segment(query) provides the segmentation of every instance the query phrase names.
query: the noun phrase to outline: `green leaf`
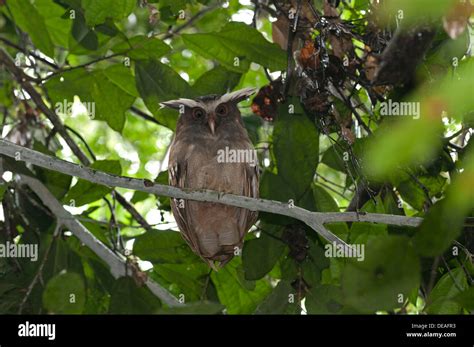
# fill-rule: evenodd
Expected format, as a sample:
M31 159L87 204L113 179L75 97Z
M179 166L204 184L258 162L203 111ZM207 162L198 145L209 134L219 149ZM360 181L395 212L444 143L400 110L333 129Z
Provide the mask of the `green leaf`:
M234 259L217 272L213 272L211 275L212 280L217 290L217 292L220 302L225 305L228 314L249 314L253 312L259 304L270 293L271 288L267 281L263 280L254 281L250 282L244 279L239 275L241 264L241 259L238 257L234 257Z
M116 53L121 52L126 52L126 55L135 60L139 60L156 59L170 52L171 48L161 40L153 37L149 37L142 35L138 35L129 39L128 42L121 42L112 47L112 51Z
M306 297L305 305L308 313L313 314L339 314L343 307L343 296L341 288L333 285L318 285L313 287Z
M111 293L111 298L109 310L109 313L114 314L148 314L155 313L161 306L160 301L145 287L137 287L133 279L129 277L122 277L116 280L114 287Z
M249 62L254 62L264 66L273 71L284 70L286 66L287 57L285 52L277 45L266 40L260 32L248 25L238 22L230 22L218 32L193 34L186 34L182 35L183 40L187 47L195 51L206 58L219 61L224 66L230 70L238 72L244 72L248 70ZM237 67L235 63L237 58L240 63Z
M82 0L82 6L85 12L85 16L86 20L89 25L94 25L102 23L108 18L118 19L122 19L128 16L132 12L136 5L136 0L103 0L99 1L93 0Z
M14 90L12 81L5 78L7 76L0 76L0 103L4 105L5 107L9 107L12 105L13 101L13 90Z
M135 83L135 79L130 68L126 67L121 64L117 64L110 66L103 71L104 75L114 84L125 92L132 96L136 98L140 96L136 88Z
M39 179L46 185L49 190L56 198L61 199L68 191L71 184L72 178L71 176L66 175L59 172L36 168Z
M77 183L72 187L68 193L63 199L64 202L68 204L73 201L75 206L80 206L98 200L110 192L111 192L112 188L96 184L85 180L79 179ZM119 161L105 160L94 162L90 168L116 175L121 175L121 167Z
M187 302L201 300L206 284L207 277L209 273L209 267L202 261L198 262L183 264L155 264L152 274L153 278L155 279L177 297L184 295L183 299Z
M194 91L198 95L223 94L234 89L238 84L242 76L241 74L231 71L222 66L217 66L201 75L196 81L193 86Z
M319 243L315 242L311 239L309 239L308 242L309 249L307 258L301 263L301 267L302 273L307 284L311 287L318 285L321 281L323 268L324 269L330 265L328 257L326 257L323 247ZM313 232L312 230L309 232Z
M119 30L112 19L108 18L105 23L101 24L95 26L95 30L107 36L113 37L117 35L117 34L121 34L123 35Z
M156 60L150 60L146 61L137 61L135 65L135 71L136 85L140 95L144 101L147 107L155 116L159 121L172 129L175 128L178 116L176 111L167 109L160 110L160 102L175 99L192 96L192 92L187 82L178 75L173 69L168 66L163 64Z
M463 162L464 166L463 171L454 176L451 183L446 190L444 199L436 203L427 213L418 232L414 236L413 241L416 249L420 255L428 257L436 256L442 254L451 244L453 240L457 238L463 228L465 218L472 211L474 198L474 189L472 189L472 177L474 177L474 148L471 148L465 155Z
M91 87L91 94L93 99L96 104L96 113L94 119L105 121L112 129L121 133L125 124L125 113L132 105L135 99L135 97L123 91L123 89L113 83L101 72L97 72L95 82Z
M363 159L366 164L364 168L367 174L379 178L387 177L395 172L401 167L426 163L436 155L441 145L441 139L440 132L441 128L440 123L434 121L426 118L421 118L417 120L407 120L396 122L391 121L382 123L379 129L374 133L374 137L369 139L367 148Z
M422 188L412 179L408 179L397 185L397 189L405 202L409 203L413 207L419 211L423 211L424 206L427 198ZM440 193L446 181L446 178L439 176L421 176L417 178L422 185L428 189L430 197L432 197Z
M463 268L456 268L449 271L452 273L445 273L438 281L432 290L427 300L428 304L426 311L431 314L459 314L462 308L460 304L453 300L466 290L468 286L467 280ZM458 285L461 290L458 289Z
M292 305L290 302L290 294L294 294L294 290L289 281L281 280L278 284L259 306L257 308L254 313L257 314L286 314L291 312L291 310L296 313L297 306L293 303Z
M352 224L350 231L350 237L351 243L358 244L367 244L368 241L379 237L383 237L388 235L387 225L383 224L360 222L356 222ZM385 213L384 205L379 195L375 199L375 203L372 199L367 201L361 209L363 212L383 214Z
M8 2L8 6L13 16L16 25L20 26L20 29L27 33L37 48L50 57L54 58L54 46L48 31L45 21L36 8L31 4L30 0L17 0Z
M453 300L464 308L471 311L474 310L474 287L471 287L463 291L454 297L453 296Z
M65 18L63 16L65 13L65 9L52 1L48 0L35 0L34 5L40 14L44 19L49 35L54 45L60 46L68 49L68 39L71 29L73 21L69 17Z
M64 108L64 102L68 102L73 103L75 95L79 96L82 102L92 102L90 87L94 82L93 74L88 73L81 69L78 69L66 72L52 78L46 83L46 87L54 108L57 113L68 113Z
M132 105L135 99L134 95L129 93L135 93L133 86L124 87L123 84L127 82L131 82L130 78L125 75L127 71L113 67L104 71L96 71L92 73L88 73L83 70L75 70L64 73L60 76L53 78L46 84L50 96L54 104L56 111L60 113L69 113L64 108L64 103L73 103L75 95L79 96L81 102L89 104L89 115L92 119L105 121L115 131L122 132L125 122L125 113Z
M274 128L273 137L274 152L277 162L278 174L281 176L285 183L293 189L297 199L302 197L306 190L308 190L313 180L319 157L319 134L315 126L305 115L297 113L292 114L288 114L288 105L282 105Z
M7 189L7 185L4 183L0 183L0 201L2 201L5 193Z
M343 270L342 281L342 287L346 303L361 312L369 313L381 310L391 310L402 305L398 300L401 294L405 299L414 287L419 286L420 276L420 267L419 260L406 237L398 236L388 236L370 240L365 248L365 260L360 262L354 259L348 262Z
M260 180L260 196L264 199L274 200L282 202L287 202L291 199L296 200L295 194L294 194L289 185L285 183L280 175L276 175L268 171L264 171L264 172ZM260 219L268 222L268 223L285 225L291 223L292 220L288 217L274 214L264 213L260 213ZM276 186L279 189L275 189Z
M337 151L335 146L334 145L330 147L323 153L321 160L321 162L325 164L331 168L337 171L343 172L345 173L346 172L346 168L343 161L342 155Z
M80 46L88 50L94 51L98 49L99 45L99 41L96 32L91 29L86 23L82 13L76 11L76 16L73 20L72 28L68 46L73 53L80 52L79 47Z
M270 272L282 254L285 248L285 244L281 241L262 232L259 238L253 239L245 242L243 249L242 258L243 267L245 272L245 278L248 280L256 280L261 278Z
M143 260L147 260L153 263L176 263L180 264L184 263L201 262L200 258L194 254L178 232L170 230L151 230L136 238L132 252Z
M50 313L65 314L77 314L82 313L86 299L85 296L85 288L83 278L79 274L71 272L68 272L57 275L49 280L43 293L43 305Z

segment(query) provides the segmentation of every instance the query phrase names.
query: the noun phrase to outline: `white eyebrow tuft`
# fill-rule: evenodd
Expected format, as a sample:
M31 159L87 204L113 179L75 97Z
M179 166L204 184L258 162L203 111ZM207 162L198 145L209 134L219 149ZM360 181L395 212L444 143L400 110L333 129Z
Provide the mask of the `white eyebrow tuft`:
M226 102L235 101L239 102L247 98L256 92L256 88L251 87L247 87L230 93L225 94L220 98L221 102Z
M188 107L191 108L198 107L202 107L201 103L197 101L192 99L180 98L181 99L172 100L164 102L161 102L160 105L164 107L168 107L176 109L178 109L182 106Z

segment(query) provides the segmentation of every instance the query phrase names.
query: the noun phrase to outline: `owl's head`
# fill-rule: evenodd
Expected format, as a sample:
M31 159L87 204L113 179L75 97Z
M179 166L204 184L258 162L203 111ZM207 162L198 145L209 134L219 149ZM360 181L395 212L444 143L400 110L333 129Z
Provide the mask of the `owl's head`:
M222 95L210 95L199 97L195 99L188 99L182 98L161 103L162 106L173 108L178 110L180 114L180 123L193 126L205 127L214 135L217 129L225 125L237 122L241 122L241 116L237 104L246 99L255 92L255 88L245 88L240 90Z

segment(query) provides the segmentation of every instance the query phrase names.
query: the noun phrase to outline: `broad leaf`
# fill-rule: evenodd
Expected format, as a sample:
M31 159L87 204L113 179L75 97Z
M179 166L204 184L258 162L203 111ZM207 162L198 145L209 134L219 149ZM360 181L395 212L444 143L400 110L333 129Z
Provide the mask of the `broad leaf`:
M45 54L54 59L54 47L46 25L45 19L40 14L36 7L31 4L30 0L17 0L8 2L8 6L14 18L15 23L24 31L28 33L36 47Z
M310 189L310 184L312 183L318 162L319 156L319 134L314 124L302 113L288 113L289 109L298 107L299 101L293 100L293 104L284 105L280 108L278 117L275 126L273 136L274 153L277 161L278 174L289 187L291 187L295 194L297 199L301 198L305 192Z
M220 31L215 33L193 34L186 34L182 35L185 44L191 49L197 52L208 59L214 59L218 61L228 69L238 72L245 72L248 68L251 61L262 65L273 71L286 69L286 54L279 46L266 40L259 31L243 23L237 22L230 22Z
M122 19L128 16L133 9L135 8L136 4L136 0L103 0L99 1L93 0L82 0L82 6L84 10L86 20L89 25L94 25L102 23L108 18L118 19Z
M161 306L160 301L149 291L147 287L138 287L132 278L128 277L122 277L117 280L111 293L111 300L109 309L109 313L114 314L147 314L156 313Z
M63 314L77 314L82 313L84 305L86 300L85 295L85 290L83 278L79 274L71 272L67 272L58 275L49 280L43 293L43 305L50 313Z
M137 237L133 249L134 254L143 260L147 260L154 263L184 263L199 262L202 260L193 253L182 237L179 232L168 230L150 230L141 236Z
M399 236L386 236L369 241L365 248L365 261L350 260L343 269L342 287L346 303L361 312L369 313L381 310L390 310L403 305L403 299L407 298L412 289L419 285L420 277L420 267L419 260L407 238ZM402 298L402 303L398 300Z

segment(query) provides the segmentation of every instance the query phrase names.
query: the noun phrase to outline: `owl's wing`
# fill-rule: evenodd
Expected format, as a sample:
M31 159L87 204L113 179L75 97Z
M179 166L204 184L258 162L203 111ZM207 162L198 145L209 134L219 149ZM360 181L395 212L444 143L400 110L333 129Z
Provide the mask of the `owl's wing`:
M194 250L199 250L198 242L194 234L190 232L190 228L187 222L186 213L186 200L180 201L180 199L171 198L171 205L174 217L184 238L188 243ZM186 180L187 174L186 169L187 167L186 162L181 163L175 162L169 162L169 184L176 187L181 188L186 188Z

